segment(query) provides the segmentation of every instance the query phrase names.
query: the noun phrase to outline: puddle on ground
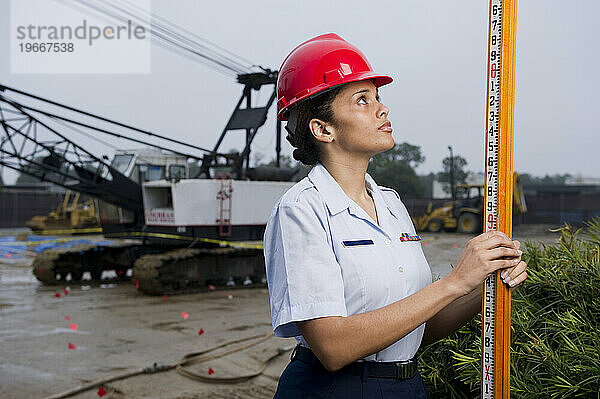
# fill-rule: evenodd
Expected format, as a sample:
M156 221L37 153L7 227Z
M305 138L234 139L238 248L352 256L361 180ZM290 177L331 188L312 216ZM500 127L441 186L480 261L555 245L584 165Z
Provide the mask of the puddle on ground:
M10 375L14 375L20 377L18 378L28 377L44 379L48 380L52 380L56 378L55 374L36 369L29 367L14 364L0 363L0 369L5 376Z
M60 334L64 333L89 335L91 333L80 329L76 330L73 330L69 328L58 327L52 328L51 326L48 330L40 331L33 331L30 329L8 330L4 330L0 331L0 342L14 338L35 337L44 337L55 334Z

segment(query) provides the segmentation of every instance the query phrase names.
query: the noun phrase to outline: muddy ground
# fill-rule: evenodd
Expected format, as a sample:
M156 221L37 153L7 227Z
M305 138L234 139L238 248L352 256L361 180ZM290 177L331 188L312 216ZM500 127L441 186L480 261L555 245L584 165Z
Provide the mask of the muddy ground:
M4 260L0 265L0 391L0 398L44 398L98 380L157 364L163 365L176 363L184 354L201 351L229 341L272 332L267 289L243 289L164 297L152 297L139 294L131 283L82 286L71 285L65 296L65 286L48 287L39 284L31 272L30 261ZM272 398L279 376L289 360L289 348L293 347L295 340L271 337L257 344L257 339L246 342L254 345L245 350L190 366L190 370L214 381L199 381L185 377L174 370L152 374L145 374L103 384L107 398ZM463 247L471 237L458 234L423 234L424 251L434 274L445 275L456 261ZM521 226L514 229L516 239L553 243L559 235L548 231L548 226ZM221 383L213 379L236 377L258 373L266 359L275 355L280 348L283 353L267 363L264 372L257 377L238 383ZM71 397L80 398L99 398L95 388Z

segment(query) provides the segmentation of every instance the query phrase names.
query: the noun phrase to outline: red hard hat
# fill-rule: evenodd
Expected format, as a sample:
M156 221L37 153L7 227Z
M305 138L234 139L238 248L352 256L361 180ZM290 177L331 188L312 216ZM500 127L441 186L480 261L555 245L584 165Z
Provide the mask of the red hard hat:
M277 87L277 95L278 119L283 121L288 120L290 106L317 93L336 85L351 82L373 79L376 87L391 83L393 79L391 77L374 73L364 54L357 48L346 41L336 34L330 33L315 37L297 46L284 60L278 74Z

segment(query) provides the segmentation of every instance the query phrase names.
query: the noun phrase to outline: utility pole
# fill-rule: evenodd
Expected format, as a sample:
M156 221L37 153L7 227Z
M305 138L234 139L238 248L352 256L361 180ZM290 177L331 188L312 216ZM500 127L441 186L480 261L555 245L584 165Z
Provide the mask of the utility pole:
M452 201L456 200L455 186L454 179L454 169L453 154L452 147L448 145L448 148L450 152L450 169L449 176L450 180L451 192Z

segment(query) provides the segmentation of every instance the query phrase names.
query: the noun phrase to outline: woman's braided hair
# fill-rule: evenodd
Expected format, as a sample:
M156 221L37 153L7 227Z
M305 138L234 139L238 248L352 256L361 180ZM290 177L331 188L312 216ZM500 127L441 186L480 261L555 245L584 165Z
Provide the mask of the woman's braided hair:
M313 136L310 130L309 125L309 121L316 118L328 123L335 123L334 114L332 103L341 90L342 85L340 85L318 94L314 97L301 101L293 106L289 111L296 113L297 117L296 125L293 132L286 126L288 133L286 138L291 145L296 148L293 152L293 158L299 161L306 165L315 165L320 159L320 153L317 141Z

